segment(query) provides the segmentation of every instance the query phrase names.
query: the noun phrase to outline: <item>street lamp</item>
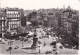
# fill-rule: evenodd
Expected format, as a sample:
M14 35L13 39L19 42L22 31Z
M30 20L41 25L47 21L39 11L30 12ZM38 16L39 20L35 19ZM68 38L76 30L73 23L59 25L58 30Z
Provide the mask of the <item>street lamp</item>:
M23 40L22 41L22 48L23 46ZM23 39L23 37L21 38Z
M8 50L6 51L10 51L10 55L11 55L11 51L12 49L11 45L12 45L11 37L11 33L9 32L6 34L9 38L10 36L10 41L8 42L9 46Z
M40 52L40 43L39 45L39 54Z
M45 36L44 39L44 47L46 45L45 42Z
M11 44L12 44L10 40L10 45L9 49L10 51L10 55L11 55L11 51L12 49Z
M44 37L44 46L45 46L45 38L43 35L43 32L42 35L43 38Z

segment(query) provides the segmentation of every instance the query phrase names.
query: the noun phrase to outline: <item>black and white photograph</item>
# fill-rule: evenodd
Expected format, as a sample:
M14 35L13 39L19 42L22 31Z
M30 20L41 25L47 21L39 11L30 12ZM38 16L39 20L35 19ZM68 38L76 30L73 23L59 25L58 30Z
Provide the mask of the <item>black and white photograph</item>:
M22 55L25 54L25 55L29 54L34 55L41 54L41 55L45 54L46 55L46 54L57 55L62 55L60 54L64 55L67 54L72 55L70 54L75 55L79 55L79 9L80 5L79 7L80 0L0 0L0 55L4 55L2 54L9 55L13 55L15 54L20 55L18 54Z

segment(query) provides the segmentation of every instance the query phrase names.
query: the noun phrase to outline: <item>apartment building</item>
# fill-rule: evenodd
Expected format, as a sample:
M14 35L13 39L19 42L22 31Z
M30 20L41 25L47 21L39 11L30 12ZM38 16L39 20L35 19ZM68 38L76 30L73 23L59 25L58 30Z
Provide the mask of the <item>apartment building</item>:
M6 12L7 22L7 27L9 31L14 30L16 30L19 25L21 25L21 19L23 15L22 14L22 10L24 9L12 8L6 8Z
M4 36L4 34L6 31L6 16L5 9L4 8L0 8L0 37Z

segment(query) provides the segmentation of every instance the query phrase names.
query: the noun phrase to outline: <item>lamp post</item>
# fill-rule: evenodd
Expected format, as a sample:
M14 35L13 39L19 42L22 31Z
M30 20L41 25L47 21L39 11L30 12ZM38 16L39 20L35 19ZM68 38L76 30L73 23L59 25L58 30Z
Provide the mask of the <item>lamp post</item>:
M44 47L45 45L45 36L44 38Z
M25 31L25 27L22 27L22 31L23 29L22 34L22 48L24 45L24 41Z
M10 32L6 34L8 34L9 35L6 35L10 37L10 41L8 42L9 46L8 50L10 50L10 55L11 55L11 51L12 49L11 44L12 46L11 37L11 33Z
M39 54L40 52L40 43L39 45Z
M11 43L11 39L10 41L10 48L9 46L10 51L10 55L11 55L11 49L12 51Z
M45 46L45 38L43 35L43 32L42 35L43 38L44 37L44 46Z
M23 35L22 38L22 46L23 48L23 43L24 39L23 41Z

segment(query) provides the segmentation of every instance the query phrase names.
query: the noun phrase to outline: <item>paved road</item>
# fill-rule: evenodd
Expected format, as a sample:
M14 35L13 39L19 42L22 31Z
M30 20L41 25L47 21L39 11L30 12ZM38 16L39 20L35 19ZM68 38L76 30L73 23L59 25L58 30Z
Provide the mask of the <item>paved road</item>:
M38 47L36 51L34 50L25 50L27 49L22 50L22 48L27 47L31 47L33 41L30 39L28 39L32 41L29 43L27 42L29 41L24 42L20 41L21 40L14 41L12 46L13 48L11 52L13 54L25 54L29 53L34 52L39 52L40 49L40 53L45 53L47 51L52 51L51 53L54 54L56 53L54 51L51 50L53 50L53 46L50 45L50 43L51 43L53 38L51 37L47 38L44 38L40 39L40 38L37 40L41 42L41 44L37 44L41 46L40 47L39 49ZM57 43L57 50L59 53L60 54L78 54L79 52L79 50L71 49L65 48L61 49L58 47L62 44L61 43ZM5 41L5 44L0 44L0 54L9 54L10 52L11 51L7 51L5 50L9 47L8 42L9 41ZM39 33L41 32L38 32L38 37L41 37L41 33L43 32ZM19 48L18 49L14 49L17 45ZM46 46L44 46L44 41L46 44ZM45 33L44 32L44 34L45 34ZM23 46L22 44L23 43Z
M19 41L14 41L13 45L12 46L13 48L11 52L13 54L26 54L31 51L32 52L34 51L32 50L27 50L29 51L24 50L24 51L25 52L21 51L21 48L28 47L30 47L32 44L32 40L31 43L25 42L23 44L25 46L22 47L22 42L22 41L17 40ZM49 50L51 50L49 51L53 50L52 45L51 47L49 43L51 42L51 37L50 39L46 38L45 37L45 41L46 39L45 43L47 43L47 44L44 48L43 43L44 45L44 39L43 39L40 39L42 43L40 46L41 46L40 51L40 53L44 53ZM60 50L59 45L62 45L59 43L57 43L57 48L58 46L57 51L59 51L60 54L78 54L78 50L65 48L61 49ZM5 44L0 44L0 54L9 54L10 52L11 51L6 51L6 49L7 49L9 45L8 46L8 42L5 42ZM19 48L17 49L13 49L16 47L14 46L19 46ZM37 50L38 53L39 49L39 47ZM51 52L54 54L56 52Z

